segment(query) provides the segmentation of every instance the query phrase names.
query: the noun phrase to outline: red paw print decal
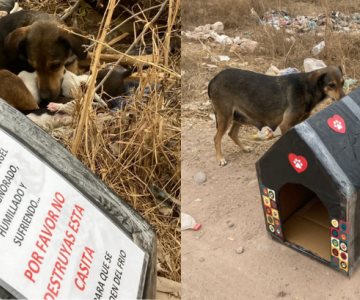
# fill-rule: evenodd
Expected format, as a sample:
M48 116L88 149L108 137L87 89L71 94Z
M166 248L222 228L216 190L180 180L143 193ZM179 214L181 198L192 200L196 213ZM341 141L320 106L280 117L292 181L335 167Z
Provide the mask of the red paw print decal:
M297 154L290 153L288 157L290 163L296 172L300 173L304 172L307 168L308 164L306 159L305 157L296 155Z
M328 126L334 131L338 133L340 133L344 134L346 131L346 125L344 119L340 116L336 114L337 115L334 115L330 118L327 121Z

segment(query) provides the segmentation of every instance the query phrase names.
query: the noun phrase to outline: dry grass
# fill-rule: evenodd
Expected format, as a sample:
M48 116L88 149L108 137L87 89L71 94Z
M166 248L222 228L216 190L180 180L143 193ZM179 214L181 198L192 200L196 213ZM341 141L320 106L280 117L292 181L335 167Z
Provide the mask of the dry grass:
M314 13L313 7L316 5L318 7L322 7L326 6L334 10L338 10L348 14L354 12L354 10L359 9L358 0L348 0L344 1L332 0L304 0L300 1L286 0L240 0L236 1L230 0L225 0L221 1L215 0L206 1L198 0L183 0L182 5L182 18L184 27L202 25L206 23L212 23L221 20L227 26L241 28L248 26L252 22L249 13L251 8L254 8L256 12L260 15L271 9L288 11L292 15L309 15Z
M182 12L183 27L189 29L199 25L220 21L225 23L226 33L230 35L248 33L248 37L259 42L260 48L253 54L239 54L238 58L249 63L249 69L264 73L271 63L280 68L295 67L303 71L303 62L306 57L313 57L310 50L320 41L325 40L326 46L324 50L317 58L323 60L328 65L338 65L342 67L348 77L359 79L360 75L360 62L359 58L360 34L340 33L327 28L324 37L319 36L313 32L301 35L293 35L296 39L295 43L286 40L292 36L286 32L284 27L279 30L258 24L256 19L251 16L250 11L252 7L261 16L268 10L286 10L291 16L302 15L315 16L321 14L327 14L338 10L345 14L351 14L355 12L360 12L359 2L354 0L345 1L325 0L305 0L301 1L281 0L243 0L236 2L229 0L221 1L209 1L205 7L201 0L184 0ZM258 62L258 58L263 58L264 64Z
M141 84L134 94L128 98L129 104L122 110L115 112L94 110L92 107L94 84L78 100L78 107L74 117L74 126L69 130L57 130L52 134L76 154L78 158L96 174L112 189L125 200L153 226L158 238L158 275L177 281L181 278L180 233L180 148L181 142L180 127L180 55L170 51L171 39L178 33L174 30L180 27L179 0L169 0L161 6L154 0L151 4L157 8L143 12L150 7L145 5L152 1L139 1L131 13L143 29L132 39L127 39L128 45L122 41L111 45L106 41L102 41L101 36L105 31L115 27L119 22L113 22L98 32L89 30L95 23L100 29L101 16L92 12L90 7L80 7L66 22L72 24L82 24L81 27L96 37L96 46L94 52L101 53L100 40L103 49L114 55L113 62L124 63L123 59L131 49L140 45L139 56L146 45L152 49L152 62L147 70L143 70L141 61L134 59L140 70L137 75ZM61 15L69 6L66 1L59 3L53 0L45 1L19 1L23 7L43 10L51 13L55 12ZM93 71L105 66L107 63L99 61L100 55L93 55L92 66ZM87 21L82 15L84 10L89 13ZM117 49L126 49L125 53ZM150 91L146 92L146 86Z

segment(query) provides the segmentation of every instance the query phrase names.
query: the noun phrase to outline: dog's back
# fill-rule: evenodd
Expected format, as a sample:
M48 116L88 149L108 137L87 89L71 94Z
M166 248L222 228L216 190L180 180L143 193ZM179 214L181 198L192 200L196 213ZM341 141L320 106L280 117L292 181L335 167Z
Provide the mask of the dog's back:
M235 118L241 119L242 122L249 123L261 128L263 126L272 124L265 124L270 123L280 115L286 108L287 104L286 89L283 89L283 82L285 78L264 75L249 71L231 68L221 72L210 81L208 89L209 96L213 104L215 111L221 111L222 114ZM255 120L258 122L251 122Z

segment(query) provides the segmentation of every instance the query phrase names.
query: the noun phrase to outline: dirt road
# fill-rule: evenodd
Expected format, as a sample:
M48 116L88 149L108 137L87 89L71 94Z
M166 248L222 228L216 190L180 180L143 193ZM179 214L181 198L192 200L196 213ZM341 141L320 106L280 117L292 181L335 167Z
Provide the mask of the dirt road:
M203 63L209 63L207 52L201 44L184 40L182 47L182 57L185 71L183 83L182 154L182 211L191 215L203 226L199 232L188 231L182 232L182 299L272 299L276 298L295 299L360 299L360 270L356 271L350 279L322 264L271 240L266 232L255 171L255 163L272 143L251 144L256 148L250 153L244 153L226 136L223 141L224 153L229 163L226 167L219 167L216 162L213 141L215 130L215 123L209 116L211 109L207 102L206 85L208 81L220 68L210 71ZM206 183L199 185L195 182L193 176L201 170L207 177ZM245 135L249 136L255 129L245 127ZM266 68L259 63L252 69Z

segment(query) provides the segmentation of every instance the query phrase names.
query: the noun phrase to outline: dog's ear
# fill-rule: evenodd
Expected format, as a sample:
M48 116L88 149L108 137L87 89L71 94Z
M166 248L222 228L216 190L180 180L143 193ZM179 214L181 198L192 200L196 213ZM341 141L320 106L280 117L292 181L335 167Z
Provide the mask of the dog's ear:
M327 71L324 69L319 69L321 70L317 70L311 73L310 78L310 82L311 82L313 86L317 86L321 88L324 87L325 83L325 78L327 74Z
M4 42L4 47L6 52L9 56L14 58L19 56L23 59L27 60L26 46L27 48L27 35L29 26L26 27L21 27L16 29L7 35Z
M76 55L79 59L85 59L87 56L86 48L84 48L90 44L90 42L87 38L83 37L84 33L77 29L70 28L71 32L68 31L64 29L60 29L60 33L59 40L67 45Z

